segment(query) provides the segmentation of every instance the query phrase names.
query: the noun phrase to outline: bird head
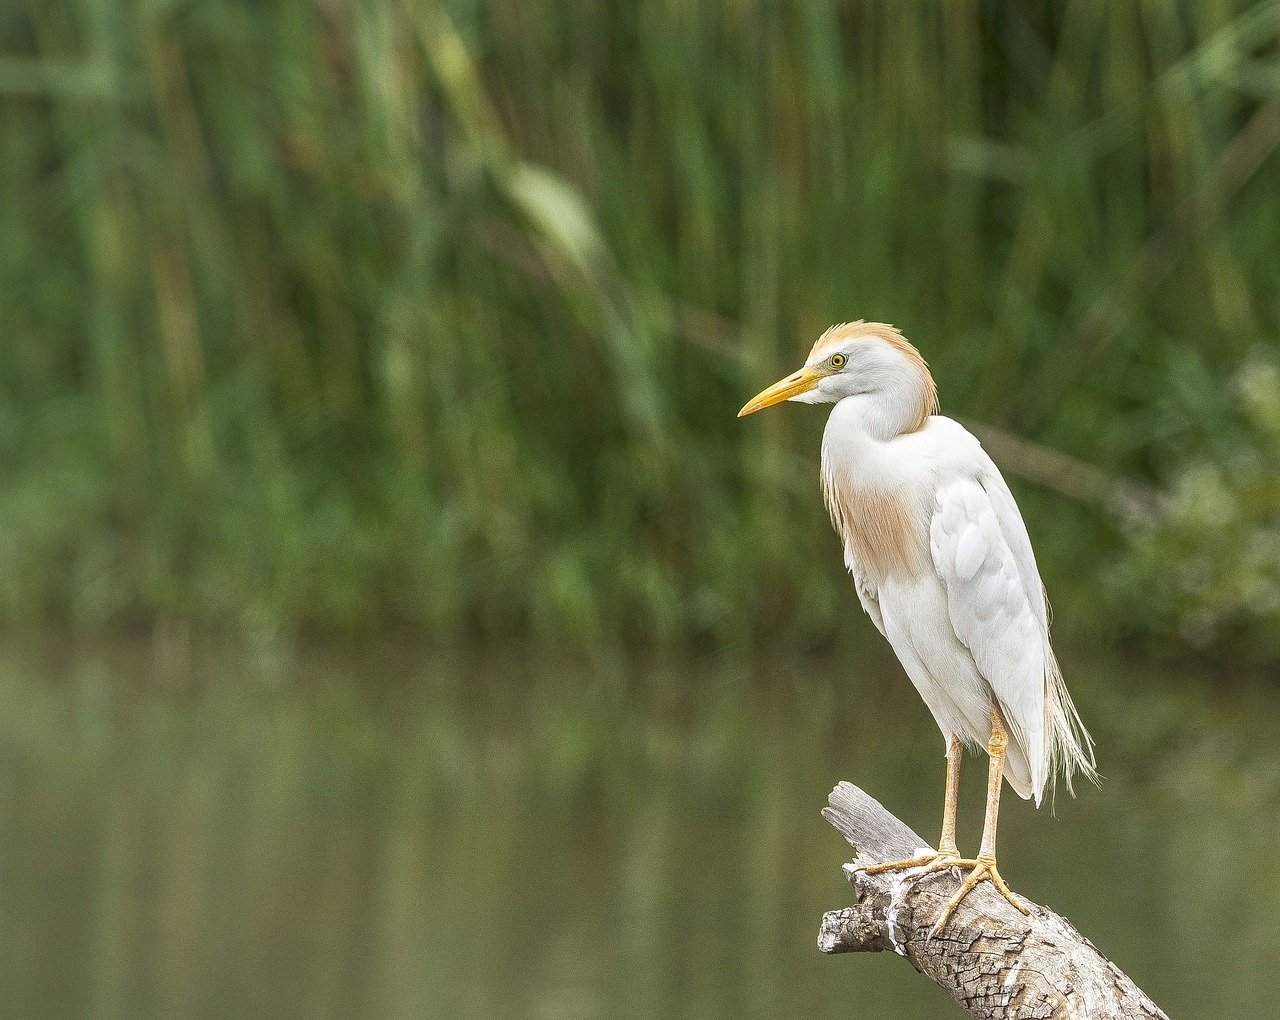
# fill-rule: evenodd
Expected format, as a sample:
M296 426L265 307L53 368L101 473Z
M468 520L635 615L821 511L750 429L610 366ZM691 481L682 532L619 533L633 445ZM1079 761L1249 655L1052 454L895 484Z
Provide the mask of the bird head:
M815 344L802 368L765 389L745 405L739 413L740 417L787 400L805 403L836 403L849 396L879 393L905 396L909 392L919 407L919 424L937 409L936 388L922 357L894 326L859 321L834 326L826 331Z

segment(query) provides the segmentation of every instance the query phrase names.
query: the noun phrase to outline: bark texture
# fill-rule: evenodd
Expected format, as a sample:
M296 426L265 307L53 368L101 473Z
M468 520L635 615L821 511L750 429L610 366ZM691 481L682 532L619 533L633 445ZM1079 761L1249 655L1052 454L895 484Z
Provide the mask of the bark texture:
M930 928L964 875L957 868L935 873L913 884L911 872L894 871L875 875L853 874L854 866L914 857L928 845L869 795L849 783L840 783L832 792L823 814L855 849L855 862L843 867L857 894L857 905L829 912L823 918L817 945L825 953L893 951L943 988L970 1016L982 1020L1020 1020L1032 1018L1095 1020L1169 1018L1114 964L1101 953L1064 918L1021 897L1033 913L1024 917L984 881L958 907L944 929L931 939Z

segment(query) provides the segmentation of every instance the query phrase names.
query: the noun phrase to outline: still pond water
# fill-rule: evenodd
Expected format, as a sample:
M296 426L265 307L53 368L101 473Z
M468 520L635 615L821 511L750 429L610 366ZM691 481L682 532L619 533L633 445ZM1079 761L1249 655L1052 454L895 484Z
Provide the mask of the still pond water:
M181 648L28 654L0 658L0 999L5 1015L26 1018L538 1018L946 1018L960 1014L926 979L892 956L823 958L814 947L820 914L851 899L839 871L849 849L817 814L837 779L856 780L924 835L935 838L942 790L942 739L892 662L796 661L735 667L716 662L565 667L512 657L471 661L375 650L279 663ZM1016 889L1065 913L1175 1017L1280 1017L1280 697L1265 679L1223 681L1066 657L1078 703L1099 742L1104 785L1039 812L1007 794L1001 825L1001 869ZM977 846L986 759L970 759L962 790L961 849Z

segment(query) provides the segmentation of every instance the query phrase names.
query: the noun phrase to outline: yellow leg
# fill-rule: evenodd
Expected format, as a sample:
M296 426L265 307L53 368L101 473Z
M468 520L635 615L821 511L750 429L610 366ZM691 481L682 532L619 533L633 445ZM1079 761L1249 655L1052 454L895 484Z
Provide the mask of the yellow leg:
M937 853L923 855L908 859L860 867L854 870L867 874L874 874L886 871L919 867L926 865L942 866L959 858L955 835L956 812L959 787L959 772L962 753L962 746L958 737L952 736L948 745L946 789L942 832Z
M1008 738L997 710L993 704L992 711L992 733L988 746L990 758L988 789L982 841L978 858L971 860L952 860L949 866L971 869L961 886L944 908L932 930L933 935L943 928L957 906L979 882L985 879L991 881L998 891L1016 908L1025 915L1031 913L1011 892L996 868L996 835L999 800L1001 790L1003 763L1008 744Z
M963 750L959 737L953 735L950 739L948 747L946 789L942 834L939 843L939 854L949 856L958 856L955 832L961 758Z

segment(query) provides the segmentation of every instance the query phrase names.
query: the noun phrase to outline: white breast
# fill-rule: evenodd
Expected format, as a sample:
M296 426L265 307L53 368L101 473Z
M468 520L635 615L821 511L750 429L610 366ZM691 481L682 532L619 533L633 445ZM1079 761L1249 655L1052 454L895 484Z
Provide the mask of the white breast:
M1017 559L1000 532L998 519L983 490L974 472L991 464L974 437L955 422L936 416L920 431L881 441L867 436L856 417L835 408L823 440L823 482L829 508L863 604L891 644L947 740L953 734L972 744L985 744L990 736L990 712L994 696L1009 724L1011 740L1007 775L1022 796L1043 789L1046 761L1043 738L1045 649L1036 612Z

